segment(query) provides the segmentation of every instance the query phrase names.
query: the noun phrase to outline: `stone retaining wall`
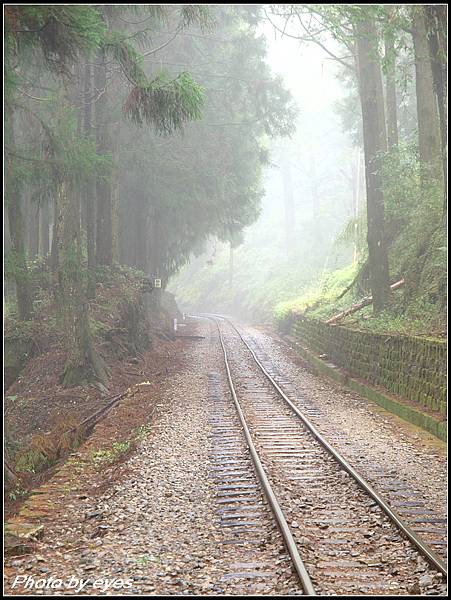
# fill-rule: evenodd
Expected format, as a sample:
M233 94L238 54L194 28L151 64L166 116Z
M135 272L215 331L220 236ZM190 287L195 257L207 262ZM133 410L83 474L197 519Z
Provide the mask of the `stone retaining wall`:
M337 325L329 325L314 319L302 317L293 322L292 331L301 345L324 357L325 362L329 361L342 368L352 376L366 380L370 384L381 386L390 392L446 415L446 396L447 342L400 335L379 334L354 330Z

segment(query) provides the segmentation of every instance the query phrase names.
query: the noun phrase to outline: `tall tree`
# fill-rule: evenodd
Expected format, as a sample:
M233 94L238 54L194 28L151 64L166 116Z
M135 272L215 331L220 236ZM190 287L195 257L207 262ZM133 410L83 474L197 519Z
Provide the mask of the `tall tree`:
M293 36L301 40L316 43L332 58L352 73L356 71L362 115L365 163L365 174L367 194L367 236L371 291L373 296L373 311L378 314L388 303L390 290L387 245L385 234L384 200L381 181L382 154L387 151L387 138L381 68L379 53L379 35L376 25L376 19L383 20L383 8L377 6L369 7L362 5L285 5L280 16L285 17L285 27L279 30L283 35L290 20L299 25L299 34ZM328 48L324 38L325 33L334 38L348 50L348 56L342 57L335 51ZM348 58L353 56L355 65Z
M86 288L85 274L82 267L81 258L82 248L80 230L80 215L79 194L73 177L63 178L59 187L58 210L60 257L59 274L59 288L60 306L64 316L70 341L69 352L61 378L63 385L67 386L78 385L95 380L106 382L107 375L104 363L94 348L89 321Z
M28 256L33 259L38 255L39 249L39 221L40 205L39 198L29 190L27 195L28 199L27 205L28 221L27 227L28 231Z
M312 148L309 167L309 179L312 204L312 215L314 234L316 242L319 244L323 244L323 238L321 222L321 195L319 191L319 182L317 173L315 152Z
M384 39L385 55L384 59L385 65L385 78L387 117L387 141L389 150L390 149L398 146L398 129L397 106L396 79L396 59L394 39L394 29L389 26L394 17L395 7L386 5L385 9L387 21L387 25L385 28Z
M100 183L100 227L103 232L99 237L98 251L101 264L111 264L111 194L102 194L102 186L111 185L107 167L111 161L107 127L107 109L102 103L106 94L106 60L122 72L126 81L116 88L125 102L124 115L140 124L147 123L170 133L178 130L189 120L199 118L203 92L186 72L173 80L163 73L149 80L141 67L140 56L124 35L116 31L106 31L103 12L97 7L73 6L14 7L6 10L7 81L9 88L8 104L10 113L8 120L11 166L8 170L8 194L11 198L10 223L14 267L16 274L20 318L29 318L31 311L31 297L25 257L25 241L17 160L40 165L43 176L47 178L47 187L54 191L54 228L52 242L52 270L55 276L55 293L59 308L68 322L69 352L62 379L66 386L96 378L105 379L105 370L92 344L89 322L80 220L80 197L93 179ZM39 122L45 141L38 140L32 149L38 156L29 157L16 154L13 117L16 106L14 92L18 90L18 80L26 87L30 86L23 74L34 51L41 57L43 66L56 89L48 99L26 94L27 101L47 101L38 113L25 108ZM96 152L90 130L92 99L89 70L85 69L83 87L79 75L87 57L98 53L100 60L100 82L93 101L97 108L100 151ZM180 9L185 24L195 21L205 8L185 6ZM86 207L86 217L92 259L92 218L88 218L89 203ZM146 10L152 18L161 13L167 12L167 8L149 6ZM88 271L92 271L93 263L91 259ZM83 119L83 100L86 101Z
M40 221L39 225L40 229L39 240L40 240L39 251L41 257L47 257L50 247L49 232L50 234L50 202L49 198L45 197L41 198L40 213Z
M447 5L424 5L426 21L427 34L429 45L434 88L438 103L442 157L444 188L444 214L446 213L447 207L447 100Z
M110 266L112 262L113 249L112 230L112 204L111 181L110 177L97 178L96 187L97 206L96 223L96 264ZM95 72L95 91L98 97L95 106L96 133L97 149L99 155L106 155L111 151L110 120L109 111L107 77L107 70L105 49L101 49L97 54Z
M25 72L34 53L41 57L43 66L53 75L69 75L71 64L76 61L79 48L89 48L97 45L103 33L101 23L96 10L83 6L26 6L16 5L5 8L5 57L6 117L5 130L9 146L9 156L7 164L7 203L11 234L12 248L12 261L14 265L19 318L30 319L32 309L31 288L25 256L24 219L22 212L22 187L18 173L21 169L18 164L40 164L44 170L48 163L40 157L29 158L18 155L14 152L15 142L14 120L16 111L20 109L35 117L40 124L46 139L46 146L49 150L53 142L50 129L41 117L18 100L20 84L26 86ZM53 263L56 269L56 247L53 253ZM41 148L41 154L46 155L47 150Z
M283 193L285 224L285 241L287 257L291 257L293 252L294 244L295 218L295 212L291 166L289 162L285 159L282 164Z
M434 86L427 34L424 6L415 4L412 8L412 35L414 47L415 63L415 76L418 128L419 154L423 181L427 184L440 177L441 165L441 149L437 100L434 91Z
M378 313L387 306L390 292L388 257L385 235L384 210L384 202L381 177L381 154L387 151L387 142L382 87L382 79L377 47L378 43L378 35L374 21L368 12L363 11L355 24L358 74L359 78L359 90L362 110L367 200L367 208L368 230L367 235L370 278L374 312Z
M272 77L264 61L265 47L243 15L243 8L218 7L215 12L216 30L212 36L196 33L185 36L181 33L167 49L165 58L158 62L159 68L181 63L197 74L196 78L205 90L205 105L203 119L187 126L184 135L161 139L162 128L156 130L154 136L139 130L121 131L120 190L121 248L129 260L136 256L134 264L152 276L161 276L163 286L208 236L214 235L229 242L231 234L252 222L258 214L261 169L268 155L263 138L291 131L294 112L288 95L277 78ZM214 71L205 70L205 54L218 66ZM184 81L180 77L180 93L183 93ZM148 250L143 264L144 246Z
M95 297L96 285L96 276L95 272L96 264L96 217L97 207L96 182L91 178L85 182L84 193L84 197L86 220L87 258L88 279L87 296L90 300ZM89 57L85 57L84 74L84 134L86 139L93 140L93 116L92 112L94 88L93 90L93 82L92 67L89 61Z
M5 114L5 135L7 140L6 159L5 200L7 211L11 244L10 263L16 289L18 314L19 320L29 320L32 315L33 304L32 299L32 289L26 259L25 236L25 226L23 212L23 193L20 170L15 159L15 131L14 114L11 103L7 102Z

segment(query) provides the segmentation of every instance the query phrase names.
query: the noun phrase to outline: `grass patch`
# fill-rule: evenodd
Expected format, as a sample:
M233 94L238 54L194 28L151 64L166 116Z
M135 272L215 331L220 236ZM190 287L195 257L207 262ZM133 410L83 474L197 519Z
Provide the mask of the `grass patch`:
M136 558L135 560L138 565L143 566L148 566L149 563L153 562L160 563L161 561L159 557L158 556L150 555L144 555L144 556Z
M319 318L322 312L333 313L338 312L341 306L345 306L349 301L346 297L337 302L336 300L340 295L350 284L356 276L359 266L357 263L324 275L315 285L311 286L305 293L288 301L280 302L275 306L273 316L281 328L286 328L290 323L292 318L296 315L307 313L311 316L315 316Z
M34 474L42 471L53 465L61 458L71 451L79 447L84 438L84 432L75 428L77 424L74 419L61 419L51 433L35 435L27 446L18 452L15 458L15 470L20 473L29 473Z
M128 440L123 442L114 442L110 448L105 449L93 450L91 453L90 457L95 466L99 468L110 465L116 462L129 452L132 446L131 442L132 441Z
M150 434L152 430L152 425L149 423L142 425L135 429L134 432L135 433L135 437L138 441L142 441L147 438Z
M9 491L7 494L8 499L10 502L14 502L19 498L23 499L29 496L29 491L19 486L14 489Z

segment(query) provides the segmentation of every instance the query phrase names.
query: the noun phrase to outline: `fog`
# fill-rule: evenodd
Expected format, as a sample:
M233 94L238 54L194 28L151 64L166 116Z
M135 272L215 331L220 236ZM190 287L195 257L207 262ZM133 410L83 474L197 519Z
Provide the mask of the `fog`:
M4 452L6 588L13 594L117 593L121 595L297 595L402 594L445 595L445 454L447 398L447 5L337 4L4 4ZM361 468L383 498L382 511L343 475L342 450L357 474ZM327 523L347 523L349 533L332 540ZM317 438L320 430L335 446L336 466Z
M356 211L353 189L355 174L353 170L359 158L359 149L354 146L339 117L337 105L348 92L340 82L340 67L319 45L299 41L282 34L266 19L259 27L258 34L264 36L267 50L266 61L273 74L281 76L284 84L294 99L299 115L292 121L290 136L270 141L270 164L264 171L264 195L261 201L261 213L257 221L244 229L242 243L231 252L228 244L210 238L204 253L192 259L170 283L169 290L175 294L180 305L186 311L224 311L247 320L270 319L272 310L278 302L296 297L325 274L352 261L352 242L338 243L337 238ZM286 195L292 195L292 212L287 215ZM329 36L327 43L332 50L337 49L334 40Z
M307 296L317 297L335 285L344 289L355 279L353 295L377 294L377 310L387 307L390 285L414 270L418 256L422 256L446 212L446 91L443 84L446 67L441 53L434 54L424 40L443 37L443 15L440 9L376 5L147 5L77 5L30 7L9 8L5 67L6 103L5 275L7 312L27 321L43 307L61 317L67 306L84 311L80 319L88 329L89 305L112 268L125 268L145 282L147 311L161 318L162 302L170 291L183 311L224 311L252 321L271 321L283 303L308 304ZM427 295L437 282L431 274L419 283ZM429 267L443 264L441 254ZM440 239L430 243L440 253Z

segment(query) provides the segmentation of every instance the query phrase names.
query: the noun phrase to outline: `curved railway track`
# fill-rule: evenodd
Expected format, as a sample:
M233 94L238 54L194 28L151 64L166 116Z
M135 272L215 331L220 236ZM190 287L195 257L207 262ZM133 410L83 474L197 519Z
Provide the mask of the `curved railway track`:
M258 479L278 525L304 593L309 595L354 593L391 594L419 593L418 579L426 573L432 578L446 576L446 563L403 519L371 485L365 481L337 450L325 439L311 422L288 397L232 322L219 315L204 315L216 323L229 387Z

